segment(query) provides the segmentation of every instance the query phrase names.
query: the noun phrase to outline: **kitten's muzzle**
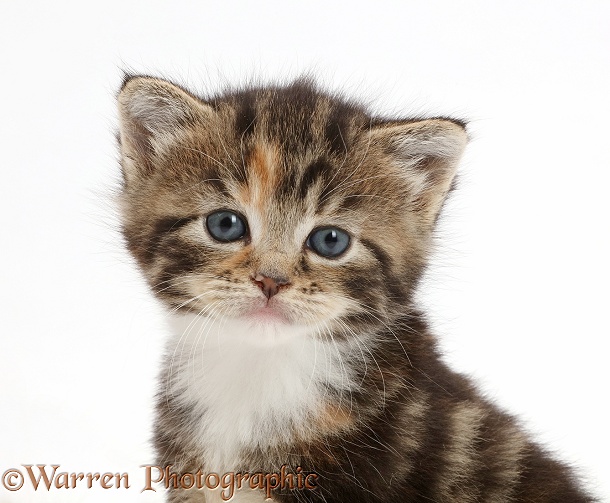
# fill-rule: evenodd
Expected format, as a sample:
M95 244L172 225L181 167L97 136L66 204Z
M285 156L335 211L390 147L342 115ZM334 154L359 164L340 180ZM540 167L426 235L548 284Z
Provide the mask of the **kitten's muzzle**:
M290 287L290 283L287 278L275 277L269 277L259 273L252 278L252 280L263 292L265 296L269 299L278 293L279 293L280 289Z

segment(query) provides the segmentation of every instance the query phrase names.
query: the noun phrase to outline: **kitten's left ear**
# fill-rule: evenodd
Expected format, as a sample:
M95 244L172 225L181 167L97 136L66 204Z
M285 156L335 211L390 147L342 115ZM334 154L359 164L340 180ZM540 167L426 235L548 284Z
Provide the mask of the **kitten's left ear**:
M424 224L430 227L434 224L454 178L459 160L468 141L468 137L463 123L446 119L429 119L406 123L387 123L374 126L369 132L371 147L378 146L395 158L402 169L409 187L410 206L421 215Z
M154 169L156 156L163 154L165 148L186 128L196 123L209 124L215 114L211 107L181 88L167 81L153 77L135 76L126 79L118 95L118 102L120 125L120 136L123 173L127 186L152 173Z

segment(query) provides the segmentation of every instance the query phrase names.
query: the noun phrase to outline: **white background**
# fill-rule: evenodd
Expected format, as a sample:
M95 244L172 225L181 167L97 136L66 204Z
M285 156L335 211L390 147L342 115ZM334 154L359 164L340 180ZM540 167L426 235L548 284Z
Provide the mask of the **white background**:
M0 502L159 501L159 494L140 492L144 478L139 465L153 462L149 444L152 396L164 331L162 309L154 303L121 243L112 204L119 173L114 135L116 128L115 95L122 79L121 68L171 77L201 92L252 77L287 78L311 70L328 86L368 100L378 112L446 114L469 118L472 140L462 164L460 186L448 205L439 232L439 248L421 293L451 366L474 376L488 395L521 418L536 437L578 466L598 495L610 502L610 444L607 387L610 379L608 309L610 106L610 3L603 1L480 1L278 2L196 1L6 2L0 7L0 173L0 472L23 464L58 463L63 471L129 472L130 490L7 491L0 486Z

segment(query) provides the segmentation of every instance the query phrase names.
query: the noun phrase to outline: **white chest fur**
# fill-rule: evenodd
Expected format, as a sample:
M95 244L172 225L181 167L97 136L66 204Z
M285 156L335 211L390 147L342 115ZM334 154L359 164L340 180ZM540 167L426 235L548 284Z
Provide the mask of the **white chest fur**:
M354 341L342 342L315 336L310 327L297 327L267 323L252 324L236 320L213 320L192 315L179 315L172 322L175 334L168 347L171 369L167 385L168 391L176 400L192 408L195 417L202 417L193 426L193 434L202 449L207 468L221 472L235 470L240 465L240 452L245 449L270 446L290 441L295 431L306 433L312 421L331 400L327 395L328 387L348 392L355 389L354 359L362 360L362 351Z

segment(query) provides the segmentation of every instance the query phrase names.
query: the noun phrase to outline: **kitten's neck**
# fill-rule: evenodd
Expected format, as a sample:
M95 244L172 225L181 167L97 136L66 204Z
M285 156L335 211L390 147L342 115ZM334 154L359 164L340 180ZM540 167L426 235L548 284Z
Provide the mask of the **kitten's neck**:
M215 469L238 467L241 454L246 450L272 448L309 438L327 428L349 427L350 419L341 411L350 409L350 395L359 392L362 371L370 354L361 337L341 340L316 337L311 327L257 325L229 319L214 319L187 314L175 316L171 323L174 333L167 350L168 363L165 386L172 399L192 411L191 431L205 453L206 463Z

